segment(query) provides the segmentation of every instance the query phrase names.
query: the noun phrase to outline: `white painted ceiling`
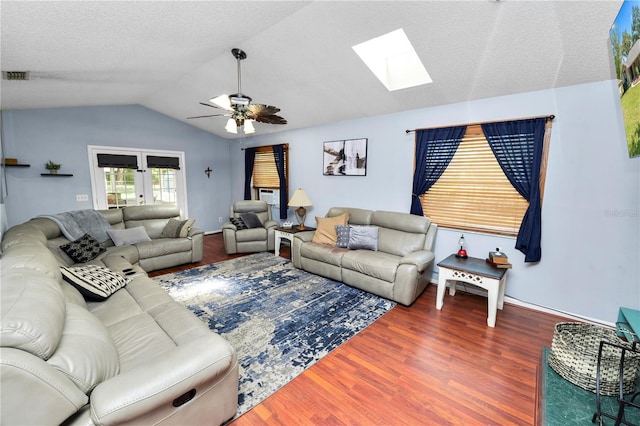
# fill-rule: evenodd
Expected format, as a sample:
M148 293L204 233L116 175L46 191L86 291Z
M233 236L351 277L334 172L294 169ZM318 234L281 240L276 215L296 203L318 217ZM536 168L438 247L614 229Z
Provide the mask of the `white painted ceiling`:
M234 137L224 130L225 117L185 120L189 116L215 113L198 103L219 95L237 92L236 60L229 51L235 47L244 49L248 57L242 63L242 89L254 102L278 106L289 124L283 126L255 123L258 134L497 96L614 79L608 33L621 5L621 0L595 1L520 1L516 0L424 1L96 1L0 1L2 71L31 71L30 81L1 81L0 106L3 110L77 106L139 104L225 138ZM353 45L403 27L434 82L428 85L388 92L352 50Z

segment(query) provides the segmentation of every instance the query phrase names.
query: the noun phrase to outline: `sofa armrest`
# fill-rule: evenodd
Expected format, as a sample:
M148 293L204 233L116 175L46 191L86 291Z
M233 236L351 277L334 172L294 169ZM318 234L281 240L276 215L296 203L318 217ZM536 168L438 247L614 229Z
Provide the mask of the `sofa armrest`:
M275 228L279 226L279 223L273 220L268 220L262 225L267 229Z
M180 410L180 406L174 407L175 400L195 389L194 399L206 396L206 389L230 376L237 375L238 366L235 352L231 345L218 335L212 333L211 336L199 339L178 347L153 359L134 369L120 374L98 385L90 395L91 411L91 420L96 424L117 424L123 422L130 422L134 419L145 419L144 422L154 423L173 415ZM235 393L229 396L235 402L237 397Z
M197 228L191 227L187 235L188 237L192 237L195 235L197 235L204 234L204 230L200 228Z
M420 273L426 270L428 266L432 263L435 257L433 252L429 251L422 250L416 251L409 254L400 259L400 264L406 264L415 265Z
M311 242L315 233L315 230L312 231L304 231L298 232L294 234L294 239L298 239L302 241L303 242Z
M235 232L237 229L236 225L230 222L225 222L227 223L224 223L221 229L223 230L227 229Z

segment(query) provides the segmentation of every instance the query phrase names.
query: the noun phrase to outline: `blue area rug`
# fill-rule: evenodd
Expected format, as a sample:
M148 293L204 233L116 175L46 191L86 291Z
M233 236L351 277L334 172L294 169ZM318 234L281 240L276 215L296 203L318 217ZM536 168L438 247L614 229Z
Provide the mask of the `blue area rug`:
M542 351L543 387L543 425L550 426L594 425L591 421L596 409L596 398L595 394L579 387L566 380L554 371L548 364L549 348L545 347ZM602 396L601 401L601 412L616 416L618 408L618 403L616 397L610 396ZM640 410L629 408L625 411L626 419L630 424L640 425ZM615 423L613 419L603 417L603 425L611 425ZM640 384L637 389L640 390Z
M192 311L212 329L227 339L237 351L240 365L240 380L238 416L255 406L330 352L375 321L395 306L394 302L295 268L289 260L269 253L260 253L153 278L172 296Z

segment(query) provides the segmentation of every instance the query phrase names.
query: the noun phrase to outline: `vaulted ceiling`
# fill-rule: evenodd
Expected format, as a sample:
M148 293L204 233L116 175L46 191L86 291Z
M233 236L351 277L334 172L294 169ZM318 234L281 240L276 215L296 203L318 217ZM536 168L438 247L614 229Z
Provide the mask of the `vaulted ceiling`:
M236 46L248 53L242 64L242 90L256 102L278 106L289 124L282 126L256 123L257 134L498 96L612 79L614 75L608 33L621 5L621 0L596 1L368 1L56 1L35 2L2 0L0 4L2 71L30 71L29 81L1 81L0 104L2 110L100 105L139 104L225 138L235 137L224 130L224 117L190 120L185 117L216 112L198 104L215 96L234 93L237 88L236 60L229 51ZM434 82L430 84L389 93L353 51L351 46L403 27Z

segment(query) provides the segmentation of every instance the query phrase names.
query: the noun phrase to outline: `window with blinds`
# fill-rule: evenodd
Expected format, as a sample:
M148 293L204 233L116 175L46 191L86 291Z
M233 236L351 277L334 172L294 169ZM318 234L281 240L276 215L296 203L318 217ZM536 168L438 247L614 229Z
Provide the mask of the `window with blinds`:
M252 181L252 185L254 188L279 189L280 185L280 180L276 166L273 150L272 146L267 146L263 147L257 147L256 150ZM285 156L285 176L288 176L288 150L285 146L284 152Z
M503 172L486 140L480 125L469 125L463 138L450 164L435 184L424 194L420 196L424 214L440 226L449 228L493 233L507 235L517 235L525 212L529 204L513 187Z

